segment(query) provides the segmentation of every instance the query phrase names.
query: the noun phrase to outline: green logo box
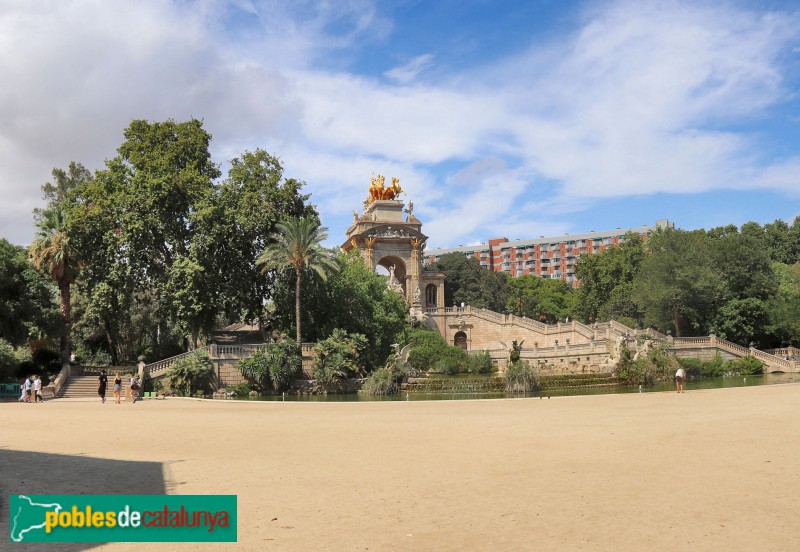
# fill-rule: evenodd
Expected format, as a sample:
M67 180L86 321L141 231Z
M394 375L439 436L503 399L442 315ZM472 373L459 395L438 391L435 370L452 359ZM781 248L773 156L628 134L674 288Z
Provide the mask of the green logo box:
M237 495L11 495L9 512L10 542L237 542Z

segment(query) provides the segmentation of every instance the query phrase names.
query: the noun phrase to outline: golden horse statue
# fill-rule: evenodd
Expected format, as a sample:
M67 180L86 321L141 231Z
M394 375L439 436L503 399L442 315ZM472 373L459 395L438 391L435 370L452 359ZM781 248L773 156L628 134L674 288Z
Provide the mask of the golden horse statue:
M399 184L399 179L395 177L392 178L392 182L389 187L385 187L385 177L381 175L371 177L371 182L369 190L369 202L371 203L376 200L392 200L399 196L403 191Z

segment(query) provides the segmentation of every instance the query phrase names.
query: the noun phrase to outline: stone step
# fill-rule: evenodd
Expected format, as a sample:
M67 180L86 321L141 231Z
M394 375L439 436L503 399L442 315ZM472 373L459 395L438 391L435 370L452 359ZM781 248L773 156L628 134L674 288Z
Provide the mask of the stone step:
M76 376L70 377L59 396L65 398L94 397L98 397L97 388L98 376L93 375L91 376ZM106 397L113 397L113 376L109 381L106 390ZM127 396L128 392L128 387L127 378L123 378L121 396Z

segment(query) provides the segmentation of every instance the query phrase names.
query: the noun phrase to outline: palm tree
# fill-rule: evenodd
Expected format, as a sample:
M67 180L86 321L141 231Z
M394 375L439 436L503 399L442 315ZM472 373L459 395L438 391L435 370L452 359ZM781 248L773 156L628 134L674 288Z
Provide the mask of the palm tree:
M56 206L41 212L36 221L37 230L35 239L29 248L29 254L31 261L37 270L47 275L57 283L60 294L62 320L64 324L64 332L61 339L61 355L62 367L68 363L70 358L70 326L71 322L70 303L70 286L75 280L77 268L76 263L76 254L71 245L66 222L66 212L61 208Z
M262 273L271 270L289 268L293 269L296 277L295 295L296 325L296 340L299 346L301 342L301 279L304 271L311 270L317 273L325 281L328 275L338 272L338 265L332 253L320 244L327 239L327 228L321 226L313 219L292 218L277 224L277 230L273 235L275 242L267 246L255 262L262 267Z

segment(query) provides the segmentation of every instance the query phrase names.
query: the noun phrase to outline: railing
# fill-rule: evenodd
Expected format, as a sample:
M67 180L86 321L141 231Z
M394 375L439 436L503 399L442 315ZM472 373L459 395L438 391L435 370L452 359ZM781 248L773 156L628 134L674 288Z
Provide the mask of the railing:
M769 349L765 349L764 352L786 359L786 357L790 357L786 360L800 359L800 349L790 346L785 348Z
M595 337L595 332L593 329L586 325L577 321L573 321L573 328L576 333L585 337L591 339Z
M165 372L178 360L186 357L198 351L207 351L208 347L203 347L184 353L146 365L145 370L151 377L159 375Z
M784 368L797 369L799 364L794 362L754 348L748 348L714 336L706 337L674 338L672 348L678 350L687 350L699 347L714 347L734 354L740 356L751 356L764 362L771 367L779 367Z
M159 377L163 375L173 366L175 362L192 354L198 351L206 351L212 360L233 359L239 359L251 356L257 352L263 352L272 344L264 343L262 344L230 345L219 345L213 344L210 346L200 348L149 364L144 367L144 371L151 377ZM315 343L301 343L301 355L307 356L311 354Z
M546 334L548 332L549 326L548 325L528 318L523 316L512 316L511 319L512 323L516 322L518 325L523 326L538 332Z
M57 397L62 389L66 384L70 376L71 368L69 364L65 364L62 369L56 377L53 382L54 397Z

